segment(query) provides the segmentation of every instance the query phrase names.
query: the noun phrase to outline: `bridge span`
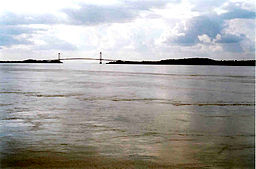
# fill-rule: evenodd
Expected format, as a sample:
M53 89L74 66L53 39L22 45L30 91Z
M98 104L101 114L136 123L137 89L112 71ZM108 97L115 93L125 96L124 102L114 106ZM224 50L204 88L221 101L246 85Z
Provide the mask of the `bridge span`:
M94 58L80 57L62 58L60 57L60 53L58 53L58 60L99 60L100 62L98 63L102 64L102 61L117 61L117 59L112 59L104 58L103 60L102 56L102 52L100 52L100 57L98 58Z
M92 58L86 58L80 57L82 58L62 58L58 60L96 60L109 61L117 61L117 59L106 59Z

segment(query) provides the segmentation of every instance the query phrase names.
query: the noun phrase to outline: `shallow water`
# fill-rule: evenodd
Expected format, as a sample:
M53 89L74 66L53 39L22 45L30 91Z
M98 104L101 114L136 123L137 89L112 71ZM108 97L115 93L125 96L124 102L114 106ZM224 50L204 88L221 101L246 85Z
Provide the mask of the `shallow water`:
M90 63L65 62L64 64L0 64L0 132L1 168L9 168L55 168L104 168L243 168L254 168L254 123L255 97L254 86L255 82L254 67L204 66L191 66L135 65L102 65Z

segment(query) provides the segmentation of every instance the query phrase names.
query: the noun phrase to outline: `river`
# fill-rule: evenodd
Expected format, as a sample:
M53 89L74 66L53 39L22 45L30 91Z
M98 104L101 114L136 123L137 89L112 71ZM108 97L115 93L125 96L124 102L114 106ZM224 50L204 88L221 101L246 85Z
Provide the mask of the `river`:
M221 66L155 65L112 65L67 61L63 64L0 64L0 155L2 168L157 168L254 168L255 108L255 67Z

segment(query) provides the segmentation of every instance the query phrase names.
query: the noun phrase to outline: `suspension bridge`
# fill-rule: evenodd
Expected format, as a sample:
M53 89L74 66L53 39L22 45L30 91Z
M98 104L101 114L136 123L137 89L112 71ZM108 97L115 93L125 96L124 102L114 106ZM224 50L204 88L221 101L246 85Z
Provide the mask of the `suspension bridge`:
M102 52L100 52L100 57L98 58L93 58L81 57L67 58L62 58L60 57L60 53L58 53L58 60L99 60L99 63L102 64L102 61L117 61L117 59L110 59L104 58L103 60L102 56Z

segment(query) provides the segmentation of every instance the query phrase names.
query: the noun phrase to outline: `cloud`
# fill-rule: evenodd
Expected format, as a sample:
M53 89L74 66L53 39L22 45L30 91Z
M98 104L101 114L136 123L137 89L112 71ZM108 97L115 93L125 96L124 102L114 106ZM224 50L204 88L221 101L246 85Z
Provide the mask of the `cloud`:
M76 10L72 9L67 9L63 10L67 15L71 24L84 25L93 25L103 23L114 23L127 22L134 18L138 15L136 11L131 10L127 9L124 7L120 7L108 6L104 7L93 5L83 5L80 9Z
M222 18L227 20L241 18L255 18L256 15L254 11L251 11L243 9L235 8L237 9L232 9L232 10L221 15L219 16Z
M236 19L228 20L226 21L227 27L222 31L226 34L230 34L235 35L240 39L239 43L245 52L255 52L255 20L253 19L243 19L239 18L241 19Z
M29 40L30 35L36 33L37 31L41 31L44 29L37 29L25 27L19 26L1 26L0 29L0 47L6 46L7 47L14 45L21 44L32 44L32 41Z
M165 43L175 43L179 45L186 46L194 45L203 41L198 38L202 35L204 35L212 39L216 37L216 35L220 33L224 26L222 20L215 16L199 16L191 19L185 24L180 26L177 31L179 32L177 33L179 34L168 37L165 41Z
M37 15L25 15L17 14L9 12L6 12L8 13L4 13L1 17L0 15L0 25L23 25L40 24L54 24L65 23L66 21L62 19L62 20L57 18L57 17L51 14Z
M68 16L70 24L87 25L91 25L109 23L122 23L129 22L138 17L140 17L139 16L141 12L150 10L153 8L163 8L168 2L177 3L178 1L179 0L167 1L160 0L158 1L148 1L142 0L144 1L123 1L122 3L108 6L103 6L87 4L81 4L80 8L78 9L64 9L63 12Z
M211 41L211 39L208 35L204 34L203 35L199 35L198 37L199 41L207 43L210 43Z
M195 11L198 11L202 13L208 13L212 11L213 9L222 5L226 2L228 1L226 0L189 0L189 1L193 7L194 12Z
M41 39L42 42L43 40L43 44L36 45L36 47L34 47L34 49L39 50L67 50L65 51L71 50L75 50L77 49L75 45L73 45L70 43L64 40L57 38L53 36L47 36Z
M67 8L60 10L54 14L49 13L41 14L17 14L13 12L6 12L0 16L0 25L19 25L42 24L57 24L78 25L90 25L110 23L121 23L128 22L134 19L139 16L141 12L149 10L153 8L160 8L164 7L168 3L176 3L180 0L166 0L168 1L161 0L157 1L149 0L142 0L140 1L121 1L117 4L105 5L101 5L82 3L79 4L79 8Z
M84 3L80 3L78 8L66 8L58 11L54 14L52 13L36 14L26 13L23 14L11 12L5 12L0 15L0 22L1 28L0 39L1 37L0 44L2 46L8 46L20 44L30 44L33 42L25 38L18 39L17 37L22 34L26 34L27 36L35 34L36 30L37 29L29 28L32 25L75 25L79 26L86 25L97 25L109 23L124 23L129 22L140 16L140 13L144 11L148 11L154 8L161 8L165 6L169 2L177 4L178 0L170 0L166 1L162 0L157 1L149 0L143 0L139 1L135 0L136 1L118 1L120 2L108 5L90 4ZM52 37L54 36L48 36L50 38L42 40L48 43L48 45L41 46L40 49L49 49L52 44L52 48L65 49L71 50L76 48L67 42L61 41L57 38ZM7 34L7 28L9 32Z
M245 38L245 35L242 34L239 36L231 34L224 34L220 39L216 40L216 43L237 43L241 41Z
M255 16L255 10L252 6L250 0L157 0L113 0L112 3L100 1L93 3L86 0L75 0L71 2L66 0L66 4L58 6L55 2L55 7L48 11L45 7L41 12L21 10L17 11L13 9L8 12L5 10L0 13L0 45L1 51L7 49L14 50L18 46L24 45L26 49L45 53L52 50L64 50L71 53L77 51L92 52L97 50L103 50L113 56L119 52L132 58L134 56L146 57L148 55L163 57L171 56L169 54L179 52L182 57L191 55L204 56L205 53L222 55L222 53L215 54L217 50L231 56L246 56L252 56L252 53L255 49L255 26L254 22ZM51 0L47 1L43 6L47 7ZM37 7L41 6L34 3ZM6 7L0 7L1 10Z
M180 23L180 25L175 27L176 30L171 32L175 32L164 38L163 42L168 45L189 46L194 46L198 44L210 45L212 46L217 45L215 46L221 45L224 50L230 52L242 52L246 49L243 44L253 44L249 37L244 33L240 32L241 33L236 33L230 29L230 21L236 20L249 19L255 18L255 12L247 9L243 9L241 4L228 3L225 7L225 13L218 14L214 12L209 13L204 15L200 15L187 20L185 24Z

